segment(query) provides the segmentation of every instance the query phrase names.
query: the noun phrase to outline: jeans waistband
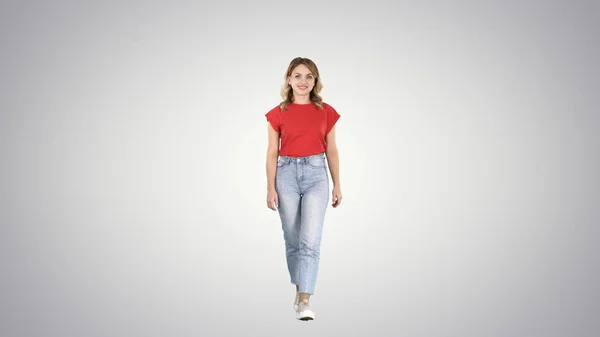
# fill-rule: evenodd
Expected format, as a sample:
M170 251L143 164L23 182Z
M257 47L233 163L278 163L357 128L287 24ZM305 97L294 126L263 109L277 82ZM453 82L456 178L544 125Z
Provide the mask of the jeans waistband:
M279 160L287 163L288 162L292 161L305 163L310 161L312 159L325 159L325 152L313 155L296 157L286 156L281 156L280 155Z

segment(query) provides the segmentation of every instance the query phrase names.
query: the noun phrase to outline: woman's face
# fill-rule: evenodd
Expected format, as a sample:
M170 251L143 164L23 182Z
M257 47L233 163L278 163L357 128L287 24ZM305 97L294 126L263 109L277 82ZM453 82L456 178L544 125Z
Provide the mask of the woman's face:
M291 74L288 78L288 83L292 88L295 96L304 96L309 95L314 86L315 82L314 76L306 65L301 64L294 68Z

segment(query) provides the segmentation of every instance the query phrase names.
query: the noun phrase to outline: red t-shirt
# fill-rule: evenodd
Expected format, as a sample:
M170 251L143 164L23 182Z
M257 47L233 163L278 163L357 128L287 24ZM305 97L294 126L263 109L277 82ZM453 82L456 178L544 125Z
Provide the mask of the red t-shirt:
M297 157L313 155L325 152L326 148L326 136L336 123L340 116L334 108L326 103L322 103L323 109L319 109L315 104L303 104L289 103L287 110L282 111L279 106L273 107L265 116L275 130L279 133L281 140L281 146L279 150L279 155L284 156Z

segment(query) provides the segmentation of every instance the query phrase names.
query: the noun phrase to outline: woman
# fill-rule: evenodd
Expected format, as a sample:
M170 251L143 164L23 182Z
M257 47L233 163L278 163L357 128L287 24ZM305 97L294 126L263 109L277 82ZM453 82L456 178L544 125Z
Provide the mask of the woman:
M284 77L285 81L281 89L282 102L265 115L268 122L268 146L266 162L267 183L267 207L279 212L284 236L287 264L292 283L296 286L296 295L294 303L297 320L314 320L314 314L309 305L310 296L314 294L320 256L320 245L329 192L329 184L328 167L333 182L332 197L332 205L335 209L340 205L342 198L339 175L339 157L335 139L335 125L340 116L334 108L323 101L319 93L323 87L317 67L313 61L307 58L296 57L290 63Z

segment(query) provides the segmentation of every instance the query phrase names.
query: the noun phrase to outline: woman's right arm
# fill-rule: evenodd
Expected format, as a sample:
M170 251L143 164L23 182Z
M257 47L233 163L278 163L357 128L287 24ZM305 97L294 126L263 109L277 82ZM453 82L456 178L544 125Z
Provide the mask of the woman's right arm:
M277 164L279 149L279 133L274 129L270 123L266 123L268 124L268 145L266 157L267 190L267 206L272 209L275 210L278 205L277 195L275 191L275 178L276 174Z

